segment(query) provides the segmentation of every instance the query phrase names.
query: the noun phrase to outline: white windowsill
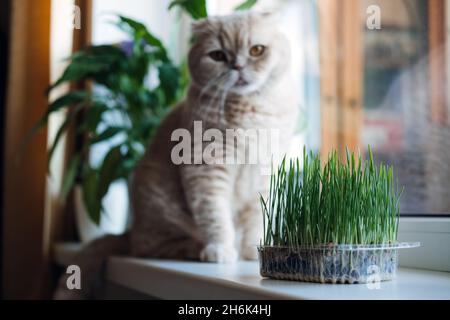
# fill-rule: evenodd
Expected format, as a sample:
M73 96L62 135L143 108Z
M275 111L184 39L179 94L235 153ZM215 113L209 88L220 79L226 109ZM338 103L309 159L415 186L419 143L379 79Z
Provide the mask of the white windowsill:
M106 279L110 282L151 297L166 299L313 299L450 299L450 273L404 268L399 269L397 279L387 282L381 282L379 290L371 290L364 284L345 285L339 284L334 285L272 280L260 278L258 262L241 262L231 265L226 265L179 261L171 261L113 257L108 260ZM79 249L79 245L69 244L57 244L55 248L55 262L61 265L69 265L73 256Z

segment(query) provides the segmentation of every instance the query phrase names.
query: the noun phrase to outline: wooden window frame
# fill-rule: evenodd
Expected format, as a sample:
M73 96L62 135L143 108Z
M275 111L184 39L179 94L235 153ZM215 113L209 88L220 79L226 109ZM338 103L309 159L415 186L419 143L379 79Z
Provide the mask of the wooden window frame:
M447 63L446 59L447 51L446 47L447 39L446 14L446 0L433 0L428 2L428 19L429 59L429 92L431 93L429 98L430 108L430 117L433 122L445 125L449 125L448 119L447 98Z
M71 240L75 234L67 234L67 222L73 226L69 227L74 231L72 205L70 201L57 208L51 203L46 202L47 168L47 130L43 129L36 134L28 144L24 145L24 139L47 109L49 101L44 94L50 83L51 12L52 0L31 1L27 0L11 0L10 45L10 54L4 134L4 158L2 183L4 187L2 209L2 263L1 274L3 299L34 299L51 298L56 280L52 258L52 246L55 239ZM76 0L75 4L81 7L83 24L80 30L74 29L74 51L89 43L91 30L90 25L90 8L92 0ZM68 133L67 138L68 144L65 157L67 159L75 146L73 133Z
M323 160L331 150L336 149L342 157L345 153L345 146L354 151L360 146L361 136L363 104L363 45L362 41L363 31L361 16L361 5L359 0L347 0L343 1L329 0L318 0L319 16L320 56L321 84L321 155Z

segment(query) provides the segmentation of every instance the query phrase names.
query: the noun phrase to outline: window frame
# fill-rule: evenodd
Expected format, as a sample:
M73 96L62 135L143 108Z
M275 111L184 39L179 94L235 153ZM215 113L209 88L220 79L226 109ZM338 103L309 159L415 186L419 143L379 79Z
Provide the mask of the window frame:
M419 248L399 250L399 262L401 267L405 267L425 269L450 272L450 215L435 215L423 214L421 215L409 215L400 217L398 239L401 242L420 242L421 246Z

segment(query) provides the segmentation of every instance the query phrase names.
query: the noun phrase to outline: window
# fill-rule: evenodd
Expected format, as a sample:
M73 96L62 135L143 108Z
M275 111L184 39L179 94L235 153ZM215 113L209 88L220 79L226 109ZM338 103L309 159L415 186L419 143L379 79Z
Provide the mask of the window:
M446 66L448 54L446 46L446 32L445 1L428 1L410 0L408 1L376 1L382 9L383 20L383 30L371 31L364 29L364 79L362 143L373 145L379 159L395 166L399 183L405 187L401 205L403 214L450 214L450 147L450 129L449 106L447 98L447 73Z
M450 154L448 146L450 139L446 76L446 62L448 54L446 46L446 1L395 0L386 1L351 0L340 3L332 0L318 0L320 20L321 82L321 151L324 155L332 148L338 148L343 154L345 146L366 151L367 145L371 145L376 155L377 160L394 165L399 184L405 187L401 205L402 215L428 214L444 215L450 213L450 200L448 196L450 172L449 166ZM372 28L366 23L378 13L380 25Z

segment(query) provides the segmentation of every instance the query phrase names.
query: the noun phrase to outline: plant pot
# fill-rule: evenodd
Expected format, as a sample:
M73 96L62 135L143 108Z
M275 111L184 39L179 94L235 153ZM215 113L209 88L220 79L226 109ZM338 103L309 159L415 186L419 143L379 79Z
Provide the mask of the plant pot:
M128 186L125 181L120 181L112 184L102 202L104 210L101 217L100 225L96 225L90 218L86 209L83 198L83 194L81 186L74 186L74 200L77 229L81 242L86 243L107 234L122 234L126 230L129 218L129 207Z
M262 246L258 247L261 276L275 279L327 283L365 283L379 281L386 281L395 278L398 265L398 249L418 247L420 243L398 243L386 245L341 245L298 247L284 247Z

